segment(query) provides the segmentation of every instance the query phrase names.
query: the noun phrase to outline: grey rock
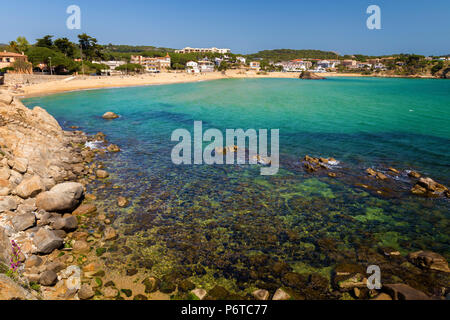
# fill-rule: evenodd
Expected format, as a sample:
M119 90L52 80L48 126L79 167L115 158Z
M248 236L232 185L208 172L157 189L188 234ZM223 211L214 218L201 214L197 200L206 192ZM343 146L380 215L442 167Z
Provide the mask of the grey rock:
M12 196L8 196L4 197L0 197L0 213L7 211L9 211L16 210L18 206L16 201L15 200Z
M62 183L55 186L49 191L39 194L36 199L36 206L40 209L51 212L59 212L64 211L71 212L77 207L81 200L84 192L83 186L79 183L71 182L65 182L67 183Z
M78 228L78 221L76 217L74 216L68 216L70 217L58 218L57 218L51 225L53 229L58 230L72 231Z
M86 300L91 298L94 296L94 292L90 286L86 284L83 284L78 292L78 297L82 300Z
M34 226L36 221L35 214L32 212L25 212L27 213L19 214L17 215L12 218L12 223L14 227L17 232L22 231L23 231Z
M40 275L39 283L42 285L46 286L50 286L54 285L57 281L57 273L51 270L47 270Z
M38 232L35 235L33 241L39 253L50 253L54 250L62 246L63 242L63 239L62 239L56 235L53 231L42 228L40 228Z

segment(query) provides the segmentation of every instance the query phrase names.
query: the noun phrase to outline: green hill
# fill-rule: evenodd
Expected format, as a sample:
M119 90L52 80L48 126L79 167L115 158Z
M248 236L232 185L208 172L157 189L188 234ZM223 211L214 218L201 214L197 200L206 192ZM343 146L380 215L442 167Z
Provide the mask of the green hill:
M273 50L266 50L258 52L253 54L247 55L247 58L252 59L261 59L273 61L275 62L291 60L303 58L318 59L336 59L340 56L337 53L329 51L313 50L305 50L283 49L277 49Z

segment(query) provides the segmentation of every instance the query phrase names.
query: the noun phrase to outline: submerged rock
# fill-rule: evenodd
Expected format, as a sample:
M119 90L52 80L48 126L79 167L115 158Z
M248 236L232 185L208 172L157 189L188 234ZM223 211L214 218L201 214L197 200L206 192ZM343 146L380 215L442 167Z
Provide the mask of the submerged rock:
M283 288L278 288L280 289L277 289L272 299L273 300L290 300L292 298L290 294L286 292Z
M430 298L424 293L405 284L385 284L382 289L388 293L393 299L394 300L430 300Z
M103 114L102 118L107 120L111 120L119 118L119 115L118 115L113 112L107 112Z
M450 269L446 260L444 257L434 252L428 251L418 251L408 254L407 258L410 262L420 267L427 269L440 271L450 273Z

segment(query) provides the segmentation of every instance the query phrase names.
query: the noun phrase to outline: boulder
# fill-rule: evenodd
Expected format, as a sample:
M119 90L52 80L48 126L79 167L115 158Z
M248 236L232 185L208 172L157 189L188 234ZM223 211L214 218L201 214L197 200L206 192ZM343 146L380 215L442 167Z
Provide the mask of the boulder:
M62 239L56 235L53 231L42 228L41 227L35 235L33 241L38 253L42 253L46 254L50 253L54 250L57 249L63 245L63 239Z
M31 268L36 266L37 267L41 265L42 261L43 261L41 257L36 255L32 255L26 260L25 264L25 268Z
M0 167L0 180L8 180L10 176L10 169L6 167Z
M104 233L104 240L115 240L117 237L117 233L115 229L109 226L105 228Z
M207 291L203 289L198 288L200 289L195 289L190 292L200 300L202 300L206 297L207 293Z
M0 91L0 103L4 104L9 105L13 102L13 96L9 94L6 92L2 91L1 93Z
M78 292L78 295L79 299L84 300L86 300L92 298L94 295L95 294L93 290L89 285L85 284L83 284Z
M9 277L3 274L0 274L0 300L35 300L35 298L27 291L15 282Z
M101 179L105 179L109 177L109 173L107 171L103 170L97 170L96 173L97 178Z
M430 300L430 298L424 293L405 284L385 284L382 289L388 293L393 299L394 300Z
M12 254L12 252L11 243L9 237L8 237L5 229L1 227L0 228L0 262L7 264L10 262L10 258Z
M275 293L272 299L273 300L289 300L291 299L291 295L286 292L283 288L279 288Z
M24 212L26 213L16 215L13 217L11 221L13 225L15 230L18 232L23 231L34 226L36 222L36 218L34 213L32 212Z
M45 187L39 176L36 175L32 177L33 178L23 180L16 188L15 191L16 195L24 199L31 198L29 197L34 197L40 193L45 190Z
M114 144L110 144L107 148L107 152L108 151L112 153L116 153L121 151L119 146L118 146Z
M74 216L68 216L70 217L57 218L51 225L53 229L57 230L72 231L77 229L78 225L78 221L76 217Z
M11 211L16 210L18 206L16 201L15 200L12 196L8 196L4 197L0 197L0 213L7 211Z
M260 289L258 290L257 290L252 293L253 297L257 300L268 300L269 298L269 291L261 289Z
M129 202L127 198L120 196L119 198L118 196L117 202L118 206L122 208L128 206L129 204Z
M450 269L446 260L444 257L434 252L428 251L419 251L408 254L407 258L410 262L420 267L427 269L440 271L449 273Z
M46 286L50 286L54 285L57 281L57 275L54 271L50 270L46 270L48 271L45 271L40 275L39 282L42 285Z
M77 207L81 200L84 192L83 186L79 183L71 182L65 182L67 183L62 183L55 186L49 191L39 194L36 200L36 206L40 209L51 212L56 212L67 211L71 212Z
M91 204L81 204L76 210L71 213L74 215L84 215L93 213L97 211L97 207L95 205Z
M103 114L102 118L107 120L111 120L119 118L119 116L113 112L107 112Z
M408 174L409 177L417 179L421 177L421 174L415 171L409 171Z
M26 172L27 172L28 166L28 160L24 158L17 158L14 160L13 169L14 170L22 174Z

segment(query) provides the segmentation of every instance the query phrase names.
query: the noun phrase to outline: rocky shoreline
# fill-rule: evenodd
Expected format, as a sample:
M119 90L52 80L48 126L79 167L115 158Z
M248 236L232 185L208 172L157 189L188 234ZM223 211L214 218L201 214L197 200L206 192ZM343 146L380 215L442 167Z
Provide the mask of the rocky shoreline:
M422 251L413 252L405 257L393 249L385 248L380 253L360 248L360 264L341 263L335 266L331 280L317 274L302 274L295 272L287 263L273 259L266 255L256 255L247 262L250 267L249 278L258 280L269 272L273 285L265 285L262 281L257 289L247 296L235 295L217 284L209 290L198 288L189 279L190 273L175 270L160 278L151 274L151 265L140 268L125 266L119 270L113 270L107 253L118 246L121 237L113 226L115 218L113 214L105 214L96 205L96 196L86 192L88 186L95 181L108 181L109 174L99 160L103 154L120 152L120 147L107 143L105 135L100 132L94 136L88 136L73 126L73 131L63 131L55 119L41 108L28 109L22 103L7 92L0 92L0 299L126 299L130 300L167 299L221 300L226 299L286 300L293 299L371 299L382 300L405 299L444 299L449 296L450 269L445 258L434 252ZM388 272L387 280L392 284L383 284L381 290L367 290L367 274L365 268L369 262L375 262ZM341 177L340 173L330 169L337 161L331 158L315 158L307 156L303 162L304 168L311 173L323 172L330 177ZM416 175L417 185L413 187L413 193L430 194L437 191L448 196L448 189L427 178L422 178ZM385 181L388 177L379 171L367 169L368 179ZM118 197L116 202L118 209L131 205L126 197ZM329 253L333 251L333 245L322 242L319 251L326 247ZM119 116L110 113L104 115L105 121L112 121ZM100 143L104 148L91 148L92 142Z

